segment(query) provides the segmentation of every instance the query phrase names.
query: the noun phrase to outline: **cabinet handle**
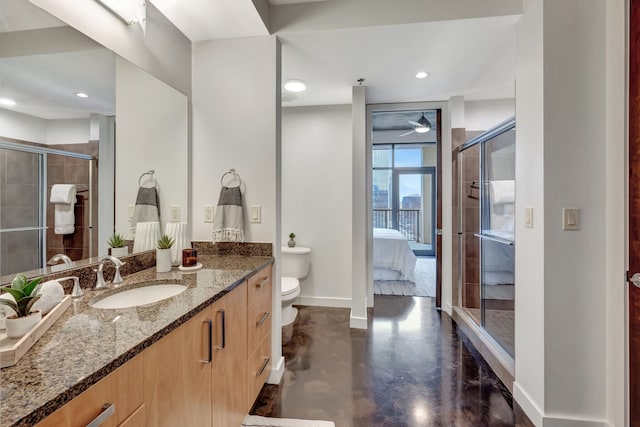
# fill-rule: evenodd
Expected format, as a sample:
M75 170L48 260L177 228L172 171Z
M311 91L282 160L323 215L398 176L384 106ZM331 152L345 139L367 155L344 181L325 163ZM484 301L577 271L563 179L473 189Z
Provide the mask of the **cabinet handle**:
M257 321L257 325L262 325L266 320L270 314L269 312L265 312L261 318Z
M102 412L93 420L85 427L97 427L103 424L110 416L114 414L115 410L115 404L111 403L105 403L102 408Z
M263 363L261 367L256 374L256 377L259 377L263 373L267 366L270 360L270 357L265 357Z
M270 277L268 276L262 279L261 279L260 283L256 283L255 287L257 288L261 288L269 281Z
M201 359L201 362L206 363L211 363L213 358L213 353L212 355L213 350L212 345L212 329L213 327L211 318L202 322L208 324L208 359Z
M218 310L218 311L221 315L222 340L221 345L216 346L217 349L224 349L226 344L226 335L225 314L225 310Z

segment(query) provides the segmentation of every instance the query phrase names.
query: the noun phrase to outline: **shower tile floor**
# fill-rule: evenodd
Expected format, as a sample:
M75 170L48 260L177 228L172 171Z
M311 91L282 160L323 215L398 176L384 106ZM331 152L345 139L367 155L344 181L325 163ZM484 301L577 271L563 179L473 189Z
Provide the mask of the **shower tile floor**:
M299 316L293 324L283 328L283 354L286 360L286 370L280 386L266 385L262 390L251 413L263 416L327 420L336 422L336 427L359 426L534 426L513 400L511 395L448 315L435 309L433 298L375 296L375 309L369 311L369 330L349 329L349 309L299 306Z

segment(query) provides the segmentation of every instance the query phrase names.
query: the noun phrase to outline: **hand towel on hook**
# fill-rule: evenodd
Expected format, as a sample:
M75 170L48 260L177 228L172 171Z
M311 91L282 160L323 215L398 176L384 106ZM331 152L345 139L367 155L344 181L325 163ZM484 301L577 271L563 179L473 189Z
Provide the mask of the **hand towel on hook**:
M243 211L242 194L239 186L230 188L223 186L221 189L219 199L214 218L213 229L213 242L244 242L244 228Z
M144 187L140 186L138 191L133 216L131 222L131 229L133 234L135 235L137 222L159 222L159 197L156 187Z

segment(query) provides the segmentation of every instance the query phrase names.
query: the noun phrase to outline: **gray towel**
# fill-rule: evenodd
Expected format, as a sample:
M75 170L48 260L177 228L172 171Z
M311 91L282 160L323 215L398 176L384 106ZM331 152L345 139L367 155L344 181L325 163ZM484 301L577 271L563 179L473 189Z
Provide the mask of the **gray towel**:
M215 214L213 226L213 242L244 242L244 226L242 197L240 187L233 187L229 188L223 186L221 189L217 208Z
M159 222L160 215L159 204L159 197L156 187L140 187L138 191L133 216L131 222L131 227L132 233L135 233L137 223L142 222Z

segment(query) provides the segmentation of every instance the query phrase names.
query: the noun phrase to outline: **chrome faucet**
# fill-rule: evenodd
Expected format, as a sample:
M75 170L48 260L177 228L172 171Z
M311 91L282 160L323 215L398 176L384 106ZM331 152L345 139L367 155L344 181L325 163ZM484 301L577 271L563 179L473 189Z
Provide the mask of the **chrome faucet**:
M63 261L66 267L73 267L73 262L67 255L63 254L55 254L51 259L47 261L47 265L51 266L56 265L59 261Z
M115 274L112 283L119 283L123 282L119 269L123 265L125 264L116 257L109 255L107 255L102 258L97 270L93 270L96 272L96 282L95 289L100 289L105 287L106 285L103 274L104 263L109 260L112 261L115 266Z
M79 279L79 277L75 276L70 276L68 277L67 277L56 279L58 282L68 280L73 280L74 284L73 289L71 294L72 298L77 298L83 296L84 294L80 286Z

